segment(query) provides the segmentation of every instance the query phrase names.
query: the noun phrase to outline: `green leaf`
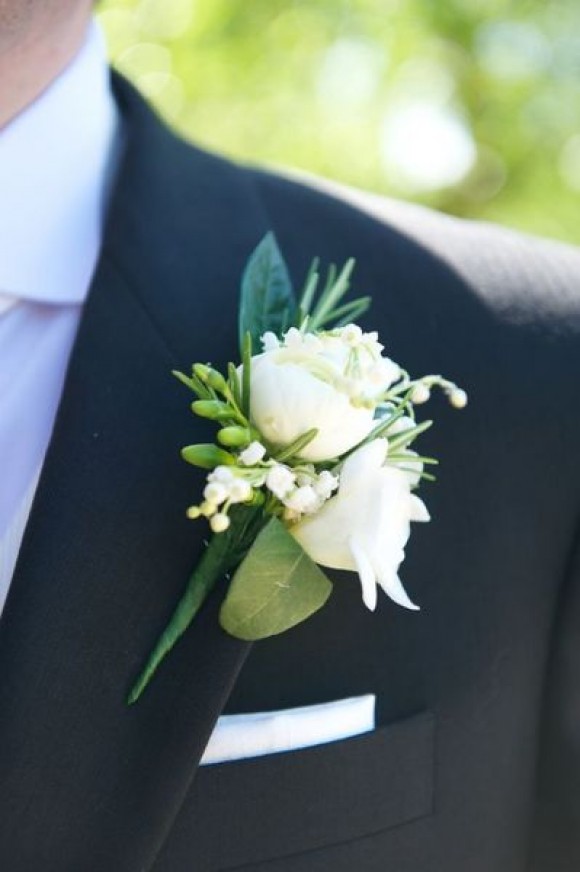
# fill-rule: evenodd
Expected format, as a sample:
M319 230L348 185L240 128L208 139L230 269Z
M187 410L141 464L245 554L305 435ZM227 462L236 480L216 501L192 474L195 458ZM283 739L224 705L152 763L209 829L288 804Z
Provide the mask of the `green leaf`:
M345 264L339 275L335 279L335 269L333 264L329 271L329 276L326 287L312 314L310 322L310 326L312 330L318 330L332 319L333 311L349 289L351 275L355 265L355 261L352 257Z
M279 336L294 322L296 311L296 304L291 282L286 265L275 238L274 234L270 232L264 237L250 257L244 272L242 280L239 321L239 332L240 348L243 349L245 335L249 332L255 349L261 349L260 338L268 330Z
M274 458L279 462L283 462L295 456L299 456L301 451L315 439L319 432L318 428L312 428L305 433L300 435L298 438L288 445L280 449L274 449L273 454Z
M251 369L252 347L252 339L250 333L246 332L242 340L242 377L241 398L242 412L249 420L250 414L251 386Z
M420 435L429 429L433 425L433 421L429 420L415 426L405 429L395 436L389 439L389 451L393 452L397 449L405 447L411 443Z
M172 373L178 380L189 388L201 398L206 399L211 396L210 391L193 373L191 378L189 378L184 374L173 369Z
M368 310L373 299L369 296L359 298L332 311L333 328L339 328L345 326L350 323L356 322L358 318Z
M272 518L259 534L234 576L227 596L220 611L220 624L232 636L246 640L257 640L281 633L302 622L323 606L332 591L331 583L322 571L308 556L278 518Z
M238 408L241 408L242 404L241 388L239 379L235 365L231 361L228 365L228 384L232 394L233 400Z
M315 257L310 266L305 282L304 288L301 295L299 305L299 322L309 315L313 300L317 289L319 278L318 268L319 264L319 259ZM301 322L295 326L302 327Z

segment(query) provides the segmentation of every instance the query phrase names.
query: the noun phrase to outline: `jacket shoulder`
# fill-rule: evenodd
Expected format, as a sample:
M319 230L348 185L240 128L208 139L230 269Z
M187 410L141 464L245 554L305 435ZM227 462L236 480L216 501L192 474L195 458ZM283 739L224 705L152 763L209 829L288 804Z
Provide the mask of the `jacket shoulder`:
M422 206L388 198L303 174L277 174L258 169L248 169L275 222L289 238L298 233L304 246L305 226L316 239L319 227L344 243L344 257L352 254L392 262L394 245L400 258L414 261L413 274L421 262L431 268L423 271L423 278L426 283L437 274L436 265L455 274L471 292L502 320L514 324L533 326L569 333L580 333L580 248L553 240L540 238L490 223L457 218Z

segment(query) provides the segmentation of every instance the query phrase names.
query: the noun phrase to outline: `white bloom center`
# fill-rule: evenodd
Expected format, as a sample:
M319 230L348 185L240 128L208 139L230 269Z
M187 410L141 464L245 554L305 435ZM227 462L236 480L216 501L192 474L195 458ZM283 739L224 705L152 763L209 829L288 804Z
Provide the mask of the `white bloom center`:
M265 352L252 359L251 384L251 419L265 439L279 445L287 445L312 429L318 429L318 434L300 453L305 460L318 461L339 457L360 443L373 429L375 409L387 390L400 376L399 366L384 356L376 333L364 333L357 325L351 324L339 329L319 334L304 333L294 328L289 329L281 343L274 335L265 334L263 338Z

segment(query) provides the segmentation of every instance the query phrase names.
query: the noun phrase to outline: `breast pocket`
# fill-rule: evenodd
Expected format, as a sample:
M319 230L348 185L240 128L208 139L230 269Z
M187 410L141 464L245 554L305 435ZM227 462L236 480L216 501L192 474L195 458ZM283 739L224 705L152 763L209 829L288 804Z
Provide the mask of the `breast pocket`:
M213 765L199 770L194 783L155 868L155 872L216 872L314 850L378 833L431 814L434 800L434 752L435 720L431 713L425 713L381 727L370 733L329 744L252 759Z

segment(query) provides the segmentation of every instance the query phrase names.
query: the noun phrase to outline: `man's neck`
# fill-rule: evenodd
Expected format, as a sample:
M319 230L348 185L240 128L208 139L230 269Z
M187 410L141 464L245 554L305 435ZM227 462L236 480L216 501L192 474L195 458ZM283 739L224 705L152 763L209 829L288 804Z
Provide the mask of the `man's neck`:
M90 19L89 11L84 4L78 3L64 20L52 21L52 28L44 21L32 26L22 37L0 51L0 81L2 85L0 92L0 131L44 92L73 59L82 46Z

